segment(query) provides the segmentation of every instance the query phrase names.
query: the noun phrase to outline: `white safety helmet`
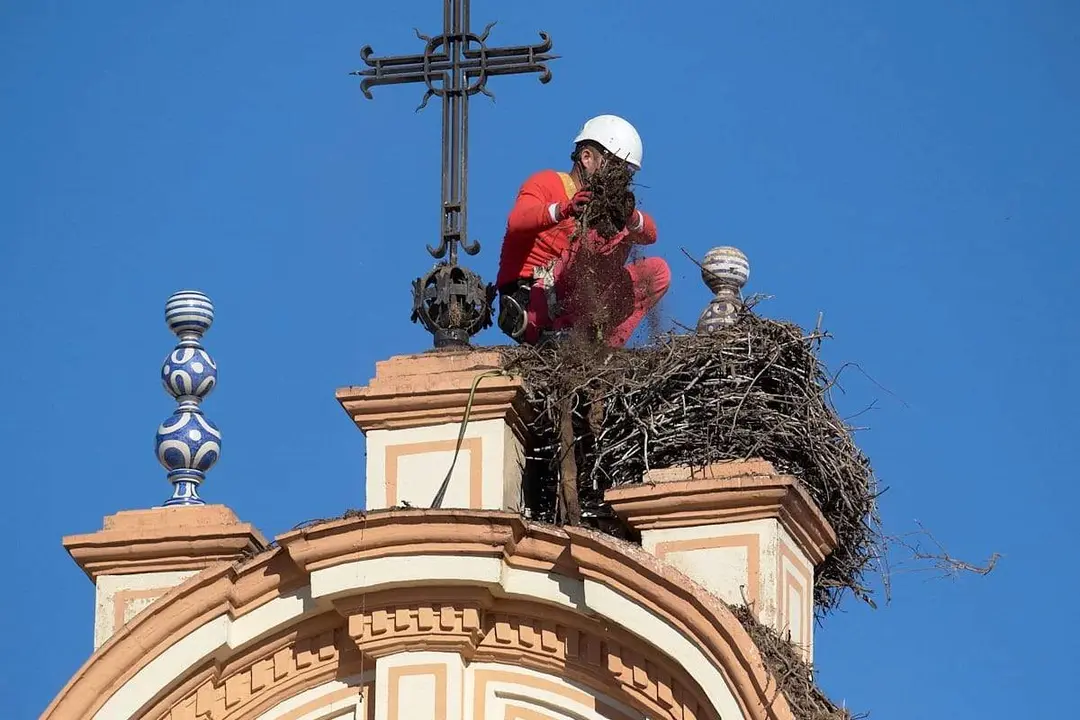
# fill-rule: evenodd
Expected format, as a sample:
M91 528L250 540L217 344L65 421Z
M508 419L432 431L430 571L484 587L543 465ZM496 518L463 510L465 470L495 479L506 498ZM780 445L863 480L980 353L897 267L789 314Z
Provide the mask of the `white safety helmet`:
M637 170L641 168L643 150L641 138L635 128L623 118L613 115L601 115L588 120L574 140L575 144L585 141L593 141L614 155L627 162Z

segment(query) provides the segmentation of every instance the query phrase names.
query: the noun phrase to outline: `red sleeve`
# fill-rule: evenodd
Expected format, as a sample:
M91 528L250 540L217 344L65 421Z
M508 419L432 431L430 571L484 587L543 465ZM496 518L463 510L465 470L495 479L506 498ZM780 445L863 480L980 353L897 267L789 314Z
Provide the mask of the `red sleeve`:
M517 198L508 218L507 235L534 235L557 224L551 217L550 208L551 204L559 201L553 195L548 171L531 176L520 188ZM561 182L554 176L560 190Z
M658 236L657 227L652 217L646 212L639 210L642 217L643 224L640 230L630 232L631 241L637 244L641 244L646 245L655 243Z

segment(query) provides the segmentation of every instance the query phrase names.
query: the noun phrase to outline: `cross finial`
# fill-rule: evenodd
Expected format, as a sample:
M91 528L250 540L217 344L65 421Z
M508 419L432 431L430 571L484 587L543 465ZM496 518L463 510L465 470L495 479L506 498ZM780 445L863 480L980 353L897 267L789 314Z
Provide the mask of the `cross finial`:
M425 45L424 52L415 55L374 57L371 46L363 47L360 54L368 69L351 73L361 77L361 92L370 99L372 86L422 82L427 87L418 111L434 96L443 100L442 131L442 204L439 245L426 247L435 259L447 259L413 283L414 293L413 321L419 321L434 334L436 347L467 345L471 336L491 324L491 305L496 292L473 272L457 265L459 245L469 256L479 253L480 243L470 240L467 233L468 99L477 92L493 97L486 83L491 76L539 72L541 83L551 80L551 73L544 63L554 59L551 39L542 31L540 44L489 48L486 43L492 22L479 35L470 30L470 0L443 0L443 34L431 37L415 31Z

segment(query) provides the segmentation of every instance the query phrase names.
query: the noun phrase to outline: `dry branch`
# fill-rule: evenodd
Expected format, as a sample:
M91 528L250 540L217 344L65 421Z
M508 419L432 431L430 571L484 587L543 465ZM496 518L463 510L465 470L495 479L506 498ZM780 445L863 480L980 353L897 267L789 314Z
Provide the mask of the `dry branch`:
M994 551L983 564L977 564L953 556L935 536L922 523L915 521L919 529L900 535L889 535L884 538L890 549L902 551L909 559L915 563L914 567L909 566L907 560L901 560L897 563L890 563L889 573L936 571L941 578L953 578L966 573L982 576L990 574L996 567L1001 557L1000 553ZM923 543L929 543L932 547L929 551Z
M817 359L822 333L806 334L795 325L759 317L747 306L732 326L713 334L667 335L637 349L613 349L579 340L559 345L503 348L509 371L522 376L533 412L529 511L536 520L557 521L561 452L565 448L561 408L569 401L573 409L572 428L582 521L602 526L612 515L603 500L603 492L610 487L641 482L646 469L681 466L699 467L720 461L760 457L772 462L779 471L795 475L804 485L838 535L839 547L816 572L815 604L821 612L834 609L847 589L868 602L873 602L861 576L882 556L875 501L877 489L869 462L854 443L851 431L833 408L827 393L834 381Z
M773 629L760 623L747 605L732 606L732 611L740 621L761 653L765 666L776 680L797 720L853 720L867 715L854 716L847 710L836 705L817 687L812 666L803 660L798 647L789 639L781 636Z

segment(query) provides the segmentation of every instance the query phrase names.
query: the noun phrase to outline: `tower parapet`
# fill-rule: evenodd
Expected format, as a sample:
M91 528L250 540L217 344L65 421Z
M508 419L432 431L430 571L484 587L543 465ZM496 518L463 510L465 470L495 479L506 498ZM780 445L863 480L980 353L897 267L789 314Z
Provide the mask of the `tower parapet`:
M256 528L240 521L230 507L208 504L199 496L198 488L220 454L221 432L202 414L201 403L217 385L217 366L200 341L214 321L214 306L202 292L188 290L175 293L166 302L165 316L168 327L179 339L161 367L161 380L167 392L177 401L176 411L157 428L156 453L175 489L161 507L120 512L105 518L102 529L94 533L66 536L62 545L96 585L94 648L100 647L125 624L190 577L218 562L230 562L266 547L266 540Z

